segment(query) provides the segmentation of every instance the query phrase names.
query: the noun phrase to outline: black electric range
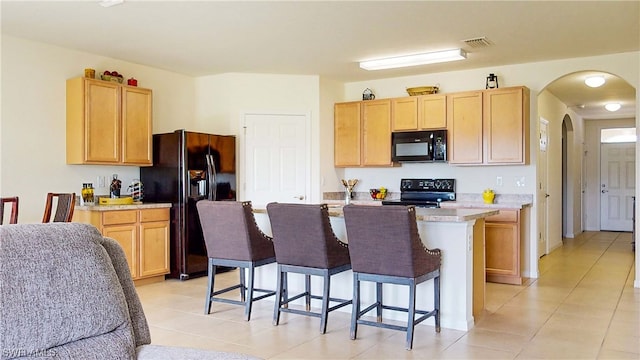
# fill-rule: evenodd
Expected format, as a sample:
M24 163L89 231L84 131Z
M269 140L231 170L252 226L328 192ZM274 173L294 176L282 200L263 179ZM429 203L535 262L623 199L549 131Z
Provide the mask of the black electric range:
M440 207L440 203L444 201L451 201L455 200L455 179L402 179L400 185L401 195L400 200L386 200L382 201L382 205L414 205L418 207L436 208Z

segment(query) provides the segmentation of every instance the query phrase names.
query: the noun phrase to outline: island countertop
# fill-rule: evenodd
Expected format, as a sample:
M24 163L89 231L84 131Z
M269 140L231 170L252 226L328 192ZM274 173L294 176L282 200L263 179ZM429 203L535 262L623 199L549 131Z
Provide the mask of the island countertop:
M416 218L418 221L441 222L464 222L479 219L498 214L500 210L496 209L459 208L424 208L416 207ZM327 204L329 208L329 215L333 217L343 217L343 205L335 204ZM257 208L253 210L256 213L266 213L266 208ZM365 204L353 204L357 206Z

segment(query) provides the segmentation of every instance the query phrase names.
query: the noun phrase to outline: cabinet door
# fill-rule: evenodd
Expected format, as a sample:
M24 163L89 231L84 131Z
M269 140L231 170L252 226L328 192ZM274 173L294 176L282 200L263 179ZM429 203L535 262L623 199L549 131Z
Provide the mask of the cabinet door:
M482 91L459 93L447 95L447 103L449 154L449 163L456 164L481 164L483 160L482 103Z
M505 163L522 164L525 160L525 116L523 102L523 87L513 88L497 89L485 91L483 97L484 123L486 147L487 154L486 159L486 163Z
M84 117L85 125L84 140L85 144L84 149L84 161L91 163L113 163L120 162L120 156L121 150L120 145L121 141L120 134L120 88L118 84L110 82L89 79L85 79L85 112Z
M112 238L120 244L124 251L129 268L133 279L137 279L140 275L138 271L139 263L138 265L139 257L139 250L137 246L138 243L137 238L137 227L135 223L130 225L104 226L102 230L103 236Z
M486 266L487 276L492 274L501 275L519 275L519 248L518 244L519 238L517 228L517 224L511 223L493 223L487 222L485 225L486 257Z
M122 162L126 164L148 165L152 165L152 95L151 90L141 88L122 86L122 135L123 151Z
M418 102L416 97L407 97L403 98L392 99L392 131L400 131L417 130L418 126Z
M359 166L361 158L361 102L350 102L348 103L338 103L334 105L334 165L338 167Z
M157 222L146 222L140 223L140 277L145 277L150 276L167 274L169 271L169 221L159 221Z
M425 95L418 97L418 125L419 129L427 130L430 129L445 129L447 126L447 112L446 95Z
M364 102L362 111L363 117L362 127L363 127L363 150L362 165L367 166L389 166L392 164L391 159L391 104L390 100L376 100Z

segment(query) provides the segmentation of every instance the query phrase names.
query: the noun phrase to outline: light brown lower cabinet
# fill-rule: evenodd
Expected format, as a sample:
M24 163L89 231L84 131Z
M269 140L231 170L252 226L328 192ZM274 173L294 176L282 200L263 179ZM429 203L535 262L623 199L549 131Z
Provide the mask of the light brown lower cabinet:
M153 208L149 209L113 210L104 211L75 210L73 221L87 223L96 226L103 236L113 238L121 245L125 253L132 277L137 285L147 283L164 280L164 275L169 273L169 208Z
M521 270L521 248L520 244L521 238L521 210L507 209L501 209L499 214L485 218L485 258L486 280L490 282L521 285L523 281Z

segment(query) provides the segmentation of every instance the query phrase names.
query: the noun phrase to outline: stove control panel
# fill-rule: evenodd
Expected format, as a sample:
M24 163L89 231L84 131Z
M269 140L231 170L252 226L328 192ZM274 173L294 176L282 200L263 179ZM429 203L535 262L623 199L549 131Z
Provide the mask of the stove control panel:
M455 179L402 179L400 189L401 187L401 192L416 192L414 191L423 192L455 192Z

